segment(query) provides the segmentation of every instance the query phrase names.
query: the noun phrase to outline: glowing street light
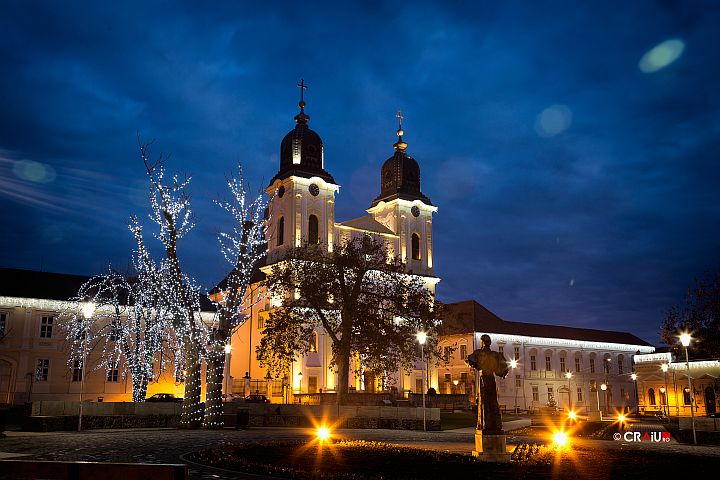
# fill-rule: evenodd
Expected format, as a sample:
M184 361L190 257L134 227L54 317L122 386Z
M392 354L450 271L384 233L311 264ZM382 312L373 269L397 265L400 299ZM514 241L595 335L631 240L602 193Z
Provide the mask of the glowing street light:
M426 368L424 356L424 344L426 343L427 337L426 332L421 331L416 333L416 337L421 347L421 361L423 366L422 389L422 398L423 420L423 430L426 431L426 401L425 397L426 393Z
M608 386L606 383L602 383L601 385L601 389L604 393L605 401L605 405L606 413L610 414L609 413L608 402L607 392Z
M681 343L685 349L686 359L686 365L687 371L689 392L690 398L691 422L693 434L693 440L695 445L697 445L694 412L694 398L692 385L690 371L688 348L692 339L691 335L686 332L679 336Z
M572 373L568 370L565 374L566 379L567 377L568 383L568 410L572 410L571 389L571 383Z
M566 433L562 431L557 431L553 436L553 443L559 447L563 447L566 446L568 442L568 438Z
M321 426L322 427L318 427L316 431L316 435L318 439L321 443L329 439L331 435L329 429Z
M661 368L664 374L664 386L660 390L663 395L662 399L663 401L663 409L666 416L669 415L668 397L665 393L667 389L668 378L667 377L669 366L667 363L662 363Z
M87 368L86 370L87 352L86 348L87 334L87 327L86 323L83 323L81 334L82 336L82 353L81 376L81 382L79 398L79 407L78 430L79 433L82 429L83 403L84 384ZM82 304L81 309L85 321L89 321L95 313L96 306L93 302L89 301Z
M515 381L515 399L514 403L515 409L515 415L518 415L517 389L518 387L517 385L517 381ZM518 367L518 363L517 359L513 358L510 362L510 366L513 370L517 368Z

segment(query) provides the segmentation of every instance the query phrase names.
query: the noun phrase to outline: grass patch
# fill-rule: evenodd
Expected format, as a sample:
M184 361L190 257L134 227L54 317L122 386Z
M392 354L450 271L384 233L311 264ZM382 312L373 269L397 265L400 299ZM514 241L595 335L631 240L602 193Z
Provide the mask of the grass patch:
M447 430L471 427L476 426L477 416L475 413L466 411L460 412L441 412L440 414L441 422L441 430Z

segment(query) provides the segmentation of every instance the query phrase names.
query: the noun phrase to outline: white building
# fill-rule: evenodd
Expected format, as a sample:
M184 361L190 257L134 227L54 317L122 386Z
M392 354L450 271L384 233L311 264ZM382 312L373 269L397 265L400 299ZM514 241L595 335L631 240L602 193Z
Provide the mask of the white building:
M630 333L528 323L505 321L475 301L465 301L448 305L448 314L443 321L443 331L439 344L447 353L448 363L438 367L439 393L474 393L474 372L465 362L465 358L480 346L480 336L487 333L492 339L491 349L502 352L508 361L514 359L518 362L505 380L498 379L499 402L504 409L535 410L554 404L561 408L570 408L584 412L598 408L607 413L617 409L634 407L633 355L637 353L652 353L656 348ZM604 391L599 388L603 383L608 387Z

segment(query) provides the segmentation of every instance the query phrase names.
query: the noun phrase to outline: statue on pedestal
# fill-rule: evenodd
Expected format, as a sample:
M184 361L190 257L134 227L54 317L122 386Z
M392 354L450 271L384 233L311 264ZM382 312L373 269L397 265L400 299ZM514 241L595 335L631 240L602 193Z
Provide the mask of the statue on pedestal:
M481 336L481 348L474 351L467 359L467 363L480 373L478 408L478 420L476 430L476 450L473 454L482 456L494 461L507 461L507 454L505 450L505 437L502 425L502 419L498 401L495 375L504 378L508 375L510 369L504 356L498 352L490 350L491 338L486 334Z

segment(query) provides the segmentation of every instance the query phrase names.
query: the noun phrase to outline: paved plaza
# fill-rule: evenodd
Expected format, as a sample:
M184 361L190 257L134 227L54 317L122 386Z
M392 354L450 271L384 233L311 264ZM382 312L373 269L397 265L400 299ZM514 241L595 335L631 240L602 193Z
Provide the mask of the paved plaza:
M192 431L168 429L115 430L76 432L52 432L48 433L6 432L8 437L0 439L0 458L10 458L42 460L150 463L183 463L182 455L194 451L230 443L261 442L273 440L293 440L310 439L314 436L310 430L295 428L255 428L246 430ZM340 430L335 433L340 438L384 442L413 447L469 454L473 447L473 429L465 429L437 432L368 429L364 430ZM630 443L619 441L573 439L574 447L586 452L627 450L629 455L649 450L671 454L688 454L715 457L720 465L720 447L686 445L674 443ZM258 477L215 470L190 465L190 476L194 479L241 479ZM539 442L538 437L523 437L508 435L508 445Z

